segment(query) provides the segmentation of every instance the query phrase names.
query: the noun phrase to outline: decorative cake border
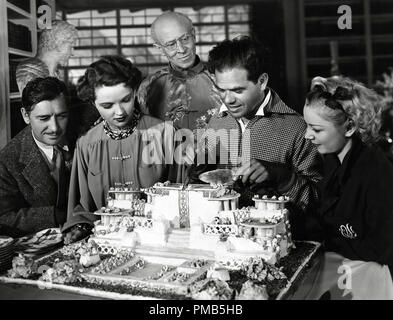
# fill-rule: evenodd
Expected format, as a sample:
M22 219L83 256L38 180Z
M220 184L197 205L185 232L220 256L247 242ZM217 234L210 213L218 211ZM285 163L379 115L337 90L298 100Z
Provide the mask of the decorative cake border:
M126 293L118 293L111 291L78 287L80 286L51 283L39 280L35 280L16 278L11 278L4 276L0 276L0 282L8 284L33 285L45 289L56 289L62 291L84 295L101 298L121 300L160 300L162 299L144 295L134 295ZM300 241L303 243L315 245L315 246L288 281L284 289L283 288L274 300L282 300L288 297L291 291L295 289L294 285L296 284L301 273L305 272L306 265L317 255L321 248L321 244L313 241ZM47 256L50 256L51 254L42 257L39 259L43 259Z
M297 281L300 274L301 273L305 271L305 268L312 258L314 258L321 248L321 243L313 241L303 241L307 243L313 244L316 246L315 247L299 267L288 282L284 289L280 292L276 298L276 300L281 300L285 299L290 292L290 290L291 290L295 289L293 287Z

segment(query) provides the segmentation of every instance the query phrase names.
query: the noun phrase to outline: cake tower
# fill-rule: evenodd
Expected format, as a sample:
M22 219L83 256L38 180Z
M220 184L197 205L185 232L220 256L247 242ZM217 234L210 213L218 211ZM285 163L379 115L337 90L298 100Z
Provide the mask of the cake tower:
M96 222L93 240L99 244L102 250L111 250L112 246L123 247L144 247L177 250L191 249L205 251L209 257L214 257L224 263L224 260L240 260L253 256L262 256L268 261L274 263L287 254L292 245L290 226L288 220L288 211L285 207L289 199L285 197L254 197L255 207L238 208L238 202L239 194L225 186L197 185L189 185L185 187L181 184L157 183L151 188L136 191L128 186L117 186L108 191L108 206L94 213L101 216L101 220ZM147 200L141 199L142 192L146 195ZM222 251L224 239L226 251Z

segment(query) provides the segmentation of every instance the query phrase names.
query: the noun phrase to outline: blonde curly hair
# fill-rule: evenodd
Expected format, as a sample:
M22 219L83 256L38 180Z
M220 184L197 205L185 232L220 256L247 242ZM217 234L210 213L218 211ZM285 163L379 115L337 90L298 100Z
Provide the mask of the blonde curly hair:
M311 87L311 91L307 94L306 105L311 107L320 108L319 114L326 120L338 125L342 125L346 122L350 125L354 127L357 134L366 145L375 142L379 137L379 132L381 125L381 115L382 109L381 100L377 93L373 90L368 88L361 83L350 78L341 76L334 76L328 78L316 77L312 80Z

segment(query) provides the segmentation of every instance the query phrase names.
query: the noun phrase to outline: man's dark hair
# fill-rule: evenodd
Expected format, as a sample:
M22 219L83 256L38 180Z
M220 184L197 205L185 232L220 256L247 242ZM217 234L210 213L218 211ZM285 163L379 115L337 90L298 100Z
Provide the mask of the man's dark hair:
M110 56L103 56L98 60L90 65L83 76L79 78L77 86L78 97L84 101L94 102L95 98L95 88L102 86L114 86L123 82L128 87L136 91L142 79L142 75L140 70L134 66L132 62L120 56L112 55Z
M213 48L209 53L208 64L208 69L213 74L216 70L220 72L227 68L231 68L238 67L246 69L248 72L248 80L252 81L256 83L260 75L266 71L266 52L262 44L254 40L247 36L239 37L232 40L224 40Z
M53 77L47 77L43 78L36 78L29 82L23 90L22 95L22 105L28 113L30 112L36 104L42 101L46 100L51 101L62 95L66 95L67 90L65 84L57 78Z

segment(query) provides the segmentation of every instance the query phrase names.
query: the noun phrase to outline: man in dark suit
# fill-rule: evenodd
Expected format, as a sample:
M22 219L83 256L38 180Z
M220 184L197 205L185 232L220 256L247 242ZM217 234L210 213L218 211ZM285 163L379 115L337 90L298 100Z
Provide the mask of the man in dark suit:
M65 221L68 189L69 167L71 156L64 141L64 137L68 120L68 109L65 99L66 84L51 76L46 78L37 78L27 84L23 91L21 112L24 120L28 125L0 151L0 234L15 237L21 236L51 227L60 227Z

